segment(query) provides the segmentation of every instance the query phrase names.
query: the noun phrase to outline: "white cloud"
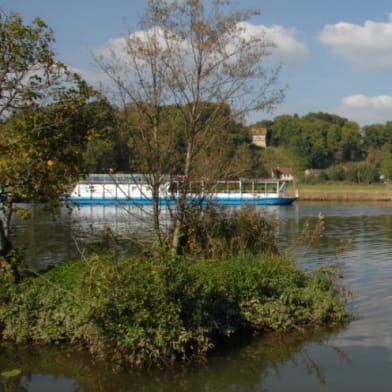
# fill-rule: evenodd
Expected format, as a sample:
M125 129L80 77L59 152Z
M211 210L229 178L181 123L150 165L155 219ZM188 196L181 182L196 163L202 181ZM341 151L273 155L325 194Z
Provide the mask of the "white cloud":
M112 60L114 55L116 59L124 61L129 55L128 50L128 46L127 41L128 37L124 36L117 38L113 39L109 39L103 47L99 48L94 51L94 56L109 59L110 57ZM165 48L167 45L165 39L165 35L163 30L159 27L155 27L145 31L137 31L129 35L129 39L136 40L141 43L145 43L153 37L156 39L160 47ZM175 38L173 34L173 39Z
M377 123L383 123L387 121L392 121L392 95L380 95L371 97L360 94L355 94L343 98L341 105L337 108L337 113L342 116L355 121L362 125Z
M306 45L297 39L295 30L276 25L269 27L262 25L256 25L245 22L241 22L238 27L241 29L241 38L255 37L274 43L276 47L271 50L273 54L269 57L274 63L279 62L285 64L290 64L302 62L308 57L308 51ZM118 38L108 40L103 46L94 50L93 54L98 63L104 68L108 64L108 73L112 72L118 77L124 76L124 81L132 77L130 71L135 67L135 57L129 54L127 43L127 37L123 36ZM139 42L144 42L148 41L148 37L151 33L157 38L161 48L165 48L168 45L163 30L158 27L144 31L137 31L131 34L128 38L139 40ZM81 71L84 77L90 82L96 85L109 86L111 82L106 74L102 71L94 72L85 72ZM173 35L172 37L185 56L183 56L184 65L185 67L187 59L193 59L190 50L190 45L187 41ZM97 65L98 70L101 67Z
M96 57L109 58L111 57L113 52L117 54L126 53L126 38L124 37L120 37L118 38L109 39L103 47L98 48L93 51L93 55Z
M93 70L85 68L86 69L71 67L69 67L72 72L75 72L81 75L81 76L85 81L91 85L96 86L96 87L101 85L102 84L107 84L109 80L106 74L99 70Z
M276 46L272 51L272 57L284 63L284 64L301 62L307 59L308 55L308 50L305 44L296 38L296 30L277 25L273 25L269 27L262 25L254 25L247 22L241 22L240 25L244 30L247 33L252 36L261 36Z
M355 65L367 69L392 69L392 13L389 13L387 22L365 21L363 25L352 24L343 21L333 25L326 25L318 36L319 41L328 46L338 55L341 56Z
M295 37L296 33L295 29L288 29L282 26L274 25L270 27L262 25L256 25L246 22L242 22L238 24L242 31L242 37L248 37L252 36L264 38L267 41L273 43L276 47L272 49L272 58L285 64L290 63L297 63L305 60L308 56L308 50L305 44ZM124 57L121 55L126 53L126 40L124 36L116 39L112 39L107 42L105 46L95 51L95 56L101 56L105 58L112 58L114 54L119 58ZM146 36L154 32L161 38L161 44L164 48L165 44L162 30L159 29L155 30L134 32L131 36L136 37L142 41L145 40ZM187 46L185 41L183 44L184 50Z

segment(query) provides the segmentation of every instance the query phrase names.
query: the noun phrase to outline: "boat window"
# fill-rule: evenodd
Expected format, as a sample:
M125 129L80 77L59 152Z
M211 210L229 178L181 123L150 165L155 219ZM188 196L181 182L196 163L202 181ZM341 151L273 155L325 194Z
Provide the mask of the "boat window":
M243 183L242 185L242 189L244 193L252 193L253 191L253 184L251 183Z
M232 182L228 183L228 192L231 193L238 193L239 191L239 183L237 182Z

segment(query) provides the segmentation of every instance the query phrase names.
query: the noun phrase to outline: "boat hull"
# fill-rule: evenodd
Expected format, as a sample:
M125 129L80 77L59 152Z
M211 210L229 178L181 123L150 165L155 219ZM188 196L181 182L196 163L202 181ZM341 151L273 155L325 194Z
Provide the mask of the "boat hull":
M208 198L189 198L187 203L204 204L213 203L225 205L292 205L297 199L297 197L282 197L260 198L223 198L212 197ZM144 198L104 198L82 197L69 197L64 199L73 203L82 205L101 204L124 204L147 205L152 205L152 199ZM160 205L174 205L177 200L172 198L160 198Z

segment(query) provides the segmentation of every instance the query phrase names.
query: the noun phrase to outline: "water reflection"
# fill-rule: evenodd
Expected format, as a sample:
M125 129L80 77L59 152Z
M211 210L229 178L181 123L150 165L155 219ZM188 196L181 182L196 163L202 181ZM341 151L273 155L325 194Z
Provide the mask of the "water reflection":
M186 392L203 391L207 392L252 391L264 391L263 382L273 374L279 378L282 366L287 363L297 367L303 367L318 382L322 384L328 383L325 373L307 346L311 343L332 352L336 361L349 359L343 353L323 343L326 336L338 333L339 329L325 329L305 333L299 332L282 336L273 334L260 338L248 339L214 353L206 364L195 365L190 367L167 370L153 370L148 372L116 374L108 372L99 364L92 364L83 352L57 348L20 348L1 356L0 369L16 367L23 363L23 375L17 378L0 380L0 391L14 392L23 390L30 391L70 391L75 392L117 391L166 392L173 391Z
M28 267L37 270L42 270L53 264L66 260L79 259L100 245L104 248L115 247L119 244L123 249L132 248L136 236L139 242L150 238L151 218L151 211L148 207L141 209L134 205L114 206L94 205L69 208L64 206L55 217L41 205L24 205L31 213L31 219L26 221L16 216L12 223L12 237L16 247L22 251ZM162 214L164 221L168 212L163 210Z

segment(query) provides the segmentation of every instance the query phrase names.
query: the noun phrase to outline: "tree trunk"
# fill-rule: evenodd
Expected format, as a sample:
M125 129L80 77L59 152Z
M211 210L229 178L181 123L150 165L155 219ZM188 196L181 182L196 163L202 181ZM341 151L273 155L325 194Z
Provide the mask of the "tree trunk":
M176 215L175 219L173 223L173 229L172 244L171 249L173 253L178 254L179 250L180 241L185 218L186 206L188 196L190 180L189 176L190 174L191 161L191 157L193 145L193 139L191 138L187 145L186 157L185 161L184 172L184 182L180 185L181 194L179 199L177 203L177 208Z
M181 231L181 223L179 218L176 218L174 221L173 225L172 244L172 252L175 254L177 254L179 250L179 243Z
M152 185L153 209L153 224L154 228L155 236L158 241L160 246L162 244L162 240L160 222L160 195L159 182L158 184L155 180Z
M9 230L10 222L12 214L12 205L8 205L5 201L3 204L2 215L0 219L0 272L4 274L8 280L17 283L20 281L20 275L19 270L17 265L17 261L12 258L12 249L13 249L11 240L9 236Z

